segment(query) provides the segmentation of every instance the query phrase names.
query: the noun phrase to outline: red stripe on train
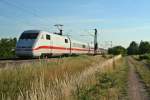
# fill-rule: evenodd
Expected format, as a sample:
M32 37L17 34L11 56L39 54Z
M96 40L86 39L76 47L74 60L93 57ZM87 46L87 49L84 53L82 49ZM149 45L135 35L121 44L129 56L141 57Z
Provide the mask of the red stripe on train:
M51 49L64 50L70 50L70 48L59 47L55 46L40 46L38 47L33 49L33 50L46 49ZM71 50L82 51L89 51L89 49L85 49L77 48L71 48Z

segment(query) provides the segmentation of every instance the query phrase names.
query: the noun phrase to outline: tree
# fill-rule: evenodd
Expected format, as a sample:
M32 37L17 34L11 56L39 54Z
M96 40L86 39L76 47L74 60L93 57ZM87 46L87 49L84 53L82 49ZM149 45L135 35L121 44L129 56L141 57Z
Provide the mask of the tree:
M8 58L16 56L15 55L15 51L14 50L16 45L17 39L15 38L11 39L13 38L2 38L0 41L0 58Z
M138 44L134 41L132 41L127 49L127 54L130 55L134 55L138 54L139 48Z
M139 53L141 54L150 53L150 43L146 41L141 41L139 47Z
M108 53L111 54L116 55L120 54L125 55L126 53L126 49L124 47L120 46L116 46L112 48L110 48L108 49Z

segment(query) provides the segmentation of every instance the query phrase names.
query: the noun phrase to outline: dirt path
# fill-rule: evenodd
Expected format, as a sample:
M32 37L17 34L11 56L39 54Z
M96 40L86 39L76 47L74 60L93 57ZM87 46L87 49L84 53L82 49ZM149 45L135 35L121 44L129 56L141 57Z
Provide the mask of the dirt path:
M145 88L144 87L144 83L143 85L140 81L140 79L137 74L135 70L136 63L135 65L134 61L135 60L130 57L128 57L127 60L129 68L128 81L128 85L129 89L128 92L129 96L129 100L150 100L150 98L148 98L148 95Z

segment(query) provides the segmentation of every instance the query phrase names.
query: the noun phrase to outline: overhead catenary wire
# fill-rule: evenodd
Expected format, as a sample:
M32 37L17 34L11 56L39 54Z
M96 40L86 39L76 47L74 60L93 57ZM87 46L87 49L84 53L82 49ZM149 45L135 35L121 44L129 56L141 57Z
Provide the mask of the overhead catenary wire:
M46 19L43 18L43 17L39 15L39 13L35 8L29 9L30 8L26 6L28 5L24 5L23 3L17 2L13 2L9 0L0 0L0 2L6 5L16 8L16 9L21 11L21 13L26 13L31 15L35 17L35 18L39 18L39 22L40 21L42 22L39 24L32 25L28 23L25 21L24 24L25 22L27 26L29 26L34 27L32 26L36 27L35 26L45 27L47 29L51 28L50 25L46 24L44 24L45 21L46 23L50 20ZM92 32L87 31L89 32L84 32L87 33L90 35L94 35L90 33ZM11 18L10 16L9 18Z
M13 7L16 8L18 9L16 10L19 10L24 11L24 12L29 14L29 13L36 17L41 17L39 16L35 13L31 11L33 10L28 10L24 7L21 5L20 7L19 5L14 3L15 2L11 2L8 0L0 0L0 2Z
M33 9L31 10L32 9L28 10L27 8L29 7L25 7L25 5L20 4L17 2L18 3L11 2L8 0L0 0L0 2L6 5L16 8L18 10L22 11L22 13L26 13L31 15L37 18L39 18L39 22L40 20L43 24L43 22L48 22L48 20L43 19L41 16L34 12L38 12L37 11ZM47 28L49 25L43 25L41 26ZM28 23L28 26L32 26L34 25L29 25ZM33 12L33 10L34 10L34 11Z

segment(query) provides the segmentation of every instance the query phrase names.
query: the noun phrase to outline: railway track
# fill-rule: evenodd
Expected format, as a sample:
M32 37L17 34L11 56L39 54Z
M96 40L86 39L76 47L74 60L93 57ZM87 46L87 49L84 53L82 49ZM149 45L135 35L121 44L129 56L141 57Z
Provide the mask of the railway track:
M49 61L47 62L53 61L57 61L61 59L59 58L51 58L43 59L45 58L41 59L34 59L36 58L30 59L23 59L16 58L12 59L1 59L0 62L0 68L3 68L8 67L6 68L10 67L14 67L17 66L17 67L21 65L22 64L30 64L39 62L44 61Z
M4 67L14 66L27 63L32 63L38 61L38 59L2 59L4 60L0 60L0 68L6 68Z
M61 62L64 58L69 58L65 56L55 56L57 57L45 58L40 59L36 58L24 59L15 58L5 59L0 59L0 68L4 68L7 67L7 68L11 66L15 66L13 67L17 66L17 67L21 65L22 64L29 64L41 62L57 62L57 63ZM74 57L79 57L77 56L71 56Z

